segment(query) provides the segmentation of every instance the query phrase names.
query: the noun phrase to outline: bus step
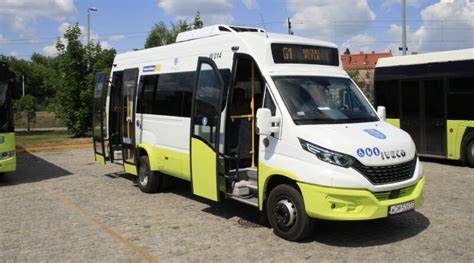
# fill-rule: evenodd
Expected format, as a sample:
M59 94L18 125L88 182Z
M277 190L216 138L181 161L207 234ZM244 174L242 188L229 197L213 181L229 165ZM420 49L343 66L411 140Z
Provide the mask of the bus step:
M227 195L228 198L236 201L250 205L256 207L258 207L258 198L254 197L247 198L231 195Z

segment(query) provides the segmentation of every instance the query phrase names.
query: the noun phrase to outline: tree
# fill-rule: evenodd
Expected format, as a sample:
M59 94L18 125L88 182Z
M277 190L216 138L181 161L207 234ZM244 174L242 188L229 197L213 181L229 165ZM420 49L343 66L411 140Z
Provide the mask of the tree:
M36 119L37 102L36 98L30 95L27 95L22 97L18 100L14 102L14 106L15 112L18 116L22 116L26 117L27 121L27 131L30 132L31 123Z
M349 49L350 48L346 48L346 50L344 52L345 55L350 55L351 53Z
M56 47L59 53L58 58L58 73L60 77L60 84L56 91L56 99L53 107L57 115L62 121L65 126L76 136L84 136L90 129L92 125L92 108L93 86L94 74L98 71L109 71L115 54L115 50L102 50L99 44L90 44L83 46L80 40L81 31L77 23L75 26L69 27L64 35L66 42L58 40Z
M193 25L193 29L198 29L203 27L203 21L201 19L200 15L200 11L197 11L196 15L194 19Z
M202 19L201 21L199 10L195 17L192 25L188 24L186 20L179 20L178 25L171 23L169 27L162 21L155 23L147 37L144 47L147 48L166 45L171 44L176 42L177 35L182 32L188 31L194 29L202 28L203 24Z

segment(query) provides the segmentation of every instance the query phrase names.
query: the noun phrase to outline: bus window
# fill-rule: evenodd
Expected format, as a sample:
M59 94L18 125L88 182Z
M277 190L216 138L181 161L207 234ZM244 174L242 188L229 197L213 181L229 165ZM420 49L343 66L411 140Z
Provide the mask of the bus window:
M375 86L375 90L376 106L386 106L386 114L387 118L399 118L399 109L400 111L398 80L391 80L389 81L376 81Z
M448 107L448 119L455 120L474 120L474 111L469 109L471 108L474 101L474 87L473 89L474 77L465 77L463 78L453 78L449 79Z

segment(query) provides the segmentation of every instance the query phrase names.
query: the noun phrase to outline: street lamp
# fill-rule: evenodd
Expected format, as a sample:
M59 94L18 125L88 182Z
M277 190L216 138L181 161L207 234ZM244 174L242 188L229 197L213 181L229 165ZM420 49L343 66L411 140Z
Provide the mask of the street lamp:
M90 12L93 11L95 12L99 10L95 7L89 7L87 11L87 44L90 44Z

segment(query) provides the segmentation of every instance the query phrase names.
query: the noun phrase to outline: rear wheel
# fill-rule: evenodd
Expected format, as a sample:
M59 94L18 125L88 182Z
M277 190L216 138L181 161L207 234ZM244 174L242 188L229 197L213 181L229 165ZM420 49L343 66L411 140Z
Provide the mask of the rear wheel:
M138 185L141 191L147 193L152 193L156 192L161 189L162 181L162 177L160 173L153 171L150 170L150 164L148 156L141 156L139 160L138 179Z
M467 144L466 149L466 153L465 151L466 156L466 160L468 165L472 167L474 167L474 140L472 140Z
M276 235L284 239L291 241L296 241L304 239L312 232L314 225L313 221L306 213L304 206L304 202L300 192L293 187L289 185L282 184L275 187L270 193L267 203L268 220Z

